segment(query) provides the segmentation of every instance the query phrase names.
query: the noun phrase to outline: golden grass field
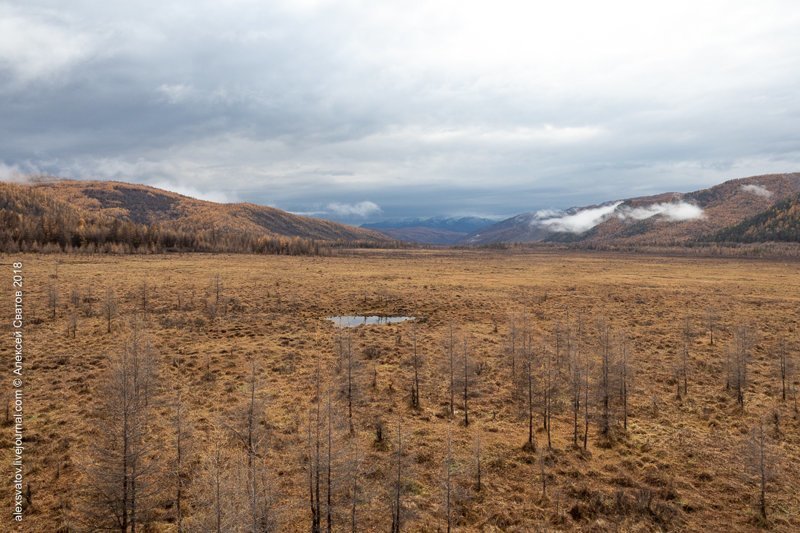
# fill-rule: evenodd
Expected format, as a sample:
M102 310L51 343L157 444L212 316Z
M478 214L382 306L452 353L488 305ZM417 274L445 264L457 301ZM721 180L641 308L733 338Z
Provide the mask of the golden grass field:
M204 491L200 474L211 433L244 404L250 357L256 361L270 435L266 460L272 485L273 510L279 531L309 531L307 423L314 398L314 373L320 356L324 385L342 382L335 363L336 327L324 317L339 314L415 315L421 363L421 409L411 409L408 396L412 376L410 323L350 329L360 368L355 406L356 438L363 457L360 473L361 495L357 510L360 531L389 531L396 425L402 420L404 458L403 531L444 531L443 465L448 432L452 439L456 531L699 531L800 530L800 424L789 401L782 403L774 343L784 333L796 351L800 337L800 263L762 260L710 259L559 252L446 251L367 251L325 258L234 255L104 256L58 255L3 256L3 309L10 309L10 262L24 262L26 319L25 404L26 473L32 492L22 531L81 530L83 468L95 436L105 428L96 419L96 399L109 354L121 349L130 318L139 308L142 282L148 284L147 328L157 348L160 385L151 436L163 461L172 455L168 400L180 389L193 427L192 473L185 522L189 530L199 509L191 495ZM603 317L628 336L633 370L629 430L611 446L599 446L595 421L590 425L588 453L572 448L572 423L566 392L553 422L553 450L546 453L547 497L541 497L541 464L536 454L523 450L528 424L512 401L507 348L509 315L530 313L536 341L551 343L556 322L567 324L580 315L585 323L584 350L594 351L593 323ZM448 387L445 341L450 324L469 338L472 360L485 366L472 379L469 427L461 423L461 399L457 394L455 419L447 417ZM743 441L762 416L777 468L768 490L769 523L757 521L756 486L744 471ZM757 333L743 413L724 387L723 353L739 323L751 324ZM688 313L695 333L690 349L688 396L676 400L674 375L683 319ZM335 531L349 530L350 510L344 469L334 471ZM150 519L150 531L176 531L169 502L170 480L164 480ZM115 289L120 309L109 335L99 311L107 286ZM0 483L1 531L12 531L10 481ZM227 306L213 318L207 309L219 273ZM711 347L704 317L709 306L719 313L717 342ZM475 441L481 441L482 490L473 488ZM68 336L73 289L79 291L77 335ZM374 421L379 415L386 423L388 439L381 447L374 444ZM48 289L58 286L57 319L50 318ZM645 488L654 498L645 506L629 505ZM0 460L10 478L11 451L4 444ZM346 451L348 438L341 429L336 439ZM3 442L11 442L11 427L5 424ZM537 416L538 446L545 442Z

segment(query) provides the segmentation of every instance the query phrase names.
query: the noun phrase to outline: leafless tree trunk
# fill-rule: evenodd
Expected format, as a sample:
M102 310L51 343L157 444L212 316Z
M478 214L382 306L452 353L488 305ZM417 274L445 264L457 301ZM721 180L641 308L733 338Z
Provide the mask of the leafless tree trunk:
M420 364L417 346L417 340L416 327L412 324L412 336L413 356L412 360L413 368L413 379L411 391L411 404L414 409L420 409L420 398L419 375L419 366Z
M463 395L464 417L464 425L469 427L469 412L468 407L469 385L469 375L468 344L466 336L464 337L463 360Z
M706 320L709 333L710 343L712 346L715 344L714 337L714 332L716 328L717 322L719 318L716 312L713 308L708 308L706 312Z
M402 428L401 419L398 417L397 436L396 465L396 476L394 484L394 493L392 507L392 525L391 529L392 533L400 533L401 529L402 501L401 502L402 484L402 480L401 476L402 468Z
M112 327L112 321L115 317L117 313L117 305L116 296L112 288L107 288L103 308L103 314L106 320L107 329L107 333L111 333Z
M449 340L447 345L448 349L449 373L449 412L451 417L453 417L455 413L454 407L455 385L455 348L456 344L453 325L449 324Z
M445 487L445 511L447 528L447 532L450 533L452 529L452 475L453 464L452 455L452 438L450 429L448 426L447 441L447 447L444 467Z
M79 289L75 288L72 288L70 294L70 304L73 308L77 308L79 305L81 300L80 293Z
M607 437L611 435L611 374L612 360L611 345L610 326L603 320L599 326L599 330L601 346L600 400L601 404L600 434Z
M353 409L355 390L355 385L356 363L353 355L352 344L352 340L349 334L346 336L340 337L339 341L340 345L340 349L345 361L346 371L345 397L347 404L348 424L350 436L355 435L355 429L353 419Z
M753 345L753 336L749 327L745 326L738 326L734 332L733 346L728 349L728 379L729 387L733 389L738 404L742 409L744 408L745 392L748 382L748 368L750 355Z
M374 424L375 432L375 443L380 444L384 443L384 425L383 421L380 417L376 417Z
M571 404L573 419L573 446L578 447L579 424L578 421L582 402L583 370L581 359L580 341L581 329L580 321L578 323L575 341L571 347L569 380Z
M310 476L312 523L312 533L320 533L321 529L321 499L320 480L321 445L320 441L321 433L321 370L319 357L318 355L315 373L315 394L313 444L313 449L310 454L311 458L309 472ZM309 420L309 448L312 447L312 439L311 420Z
M787 375L789 375L789 366L787 358L787 350L785 338L781 337L778 341L776 349L779 361L782 395L782 400L785 402L787 398Z
M140 289L141 307L144 318L146 319L148 311L148 286L147 279L144 279L141 284Z
M554 341L554 364L556 367L560 367L560 359L563 340L563 326L560 320L555 323L554 329L554 333L553 337Z
M552 448L551 432L552 418L554 402L553 398L555 393L555 384L553 354L550 349L544 346L543 351L545 367L544 372L543 403L544 423L544 427L547 437L547 446L548 450ZM557 338L560 334L557 330L556 334ZM557 339L556 344L560 342Z
M541 499L544 500L547 498L547 477L545 459L545 455L544 451L540 451L538 457L538 461L540 469L541 493Z
M319 533L318 520L318 501L315 489L316 466L315 456L313 452L314 448L314 442L312 426L314 418L313 409L309 409L308 415L307 436L308 464L308 476L309 498L310 509L312 517L312 523L311 527L312 533Z
M689 350L692 340L692 335L691 325L688 315L684 319L682 335L682 345L680 369L680 376L682 380L683 388L682 394L684 396L688 395L688 372ZM679 389L678 398L682 397Z
M774 474L773 469L773 455L766 437L763 425L763 419L751 432L745 446L745 466L750 475L755 478L758 489L758 509L760 517L763 521L767 521L767 496L768 484L772 479Z
M790 392L793 402L793 408L795 419L800 415L800 410L798 404L798 388L793 379L791 379L789 387Z
M517 341L518 332L517 329L516 317L512 315L510 321L510 331L509 350L511 370L511 384L516 383L516 369Z
M327 400L327 439L326 478L326 527L327 533L331 533L332 529L332 517L333 507L332 496L333 492L332 473L332 463L333 433L332 422L333 416L331 394L328 389Z
M55 319L57 314L58 298L58 291L56 283L51 283L48 288L48 304L51 311L52 318Z
M584 353L584 371L583 369L584 383L583 391L584 399L583 403L584 417L583 448L586 452L588 444L589 420L589 408L590 386L590 381L591 363L587 353Z
M83 298L83 312L84 316L89 317L93 317L95 312L94 311L94 304L95 300L93 295L93 291L91 287L86 289L85 294Z
M475 484L475 490L479 493L482 489L482 443L481 438L479 433L475 439L474 449L475 455L475 471L476 475Z
M628 359L629 355L628 350L628 343L623 334L620 339L620 395L622 404L623 416L623 427L626 432L628 428L628 405L629 383L629 372Z
M210 471L212 487L213 517L214 530L218 533L222 533L223 517L223 476L227 466L223 458L222 451L222 444L220 441L221 437L218 433L214 441L214 446L210 463Z
M350 440L351 451L350 466L351 470L350 474L351 478L351 532L354 533L358 530L357 525L357 507L359 492L359 488L360 460L358 452L358 439L352 436Z
M78 319L78 315L76 310L72 310L69 315L69 318L67 332L68 336L71 336L73 339L76 338L77 332Z
M534 427L534 360L533 349L531 345L530 333L526 334L524 350L525 358L524 368L525 372L526 402L528 423L528 438L524 448L529 451L535 452L537 448Z
M258 445L256 433L257 431L256 427L258 414L256 412L256 373L255 362L251 360L251 374L249 382L249 399L246 416L246 433L242 436L244 441L247 457L247 479L248 499L250 506L250 522L252 527L252 531L258 531L258 522L257 497L255 465Z
M266 422L264 415L264 406L258 391L258 375L255 360L250 360L250 374L248 379L247 400L243 414L241 426L237 428L233 428L233 432L243 448L246 456L246 493L248 509L248 521L252 531L266 531L269 527L270 517L268 486L266 479L266 443L267 439Z
M173 424L175 443L175 455L173 467L173 473L175 480L175 500L176 522L178 533L183 533L184 529L183 524L183 502L185 490L186 464L186 458L188 442L190 435L191 429L186 419L185 410L181 395L179 390L175 402Z
M214 278L215 305L215 309L219 310L220 308L222 293L222 288L221 277L219 273L217 273Z

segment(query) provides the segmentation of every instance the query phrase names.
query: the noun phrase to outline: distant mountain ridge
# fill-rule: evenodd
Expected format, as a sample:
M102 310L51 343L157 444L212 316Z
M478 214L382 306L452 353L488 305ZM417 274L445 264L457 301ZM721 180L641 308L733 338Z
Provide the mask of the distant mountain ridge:
M548 210L521 214L487 227L466 237L461 243L473 245L482 245L500 243L564 242L581 244L652 245L678 246L692 242L701 242L770 208L776 203L800 193L800 173L788 173L756 176L730 180L709 188L687 193L671 192L651 196L623 199L585 207L575 207L565 211Z
M361 227L378 230L395 228L424 227L447 230L456 232L471 233L496 222L496 220L488 218L472 216L455 217L447 216L434 216L432 217L425 217L405 218L397 220L391 220L362 224Z
M496 222L492 219L472 216L457 217L437 216L435 217L422 217L393 220L362 224L361 227L378 231L394 239L412 242L442 245L457 243L469 235Z
M278 253L314 253L336 246L396 247L400 241L438 245L493 245L499 243L568 243L579 246L694 246L706 243L800 242L800 172L738 178L701 190L685 193L673 192L618 200L564 210L543 210L520 214L498 222L482 217L430 217L372 223L357 227L298 215L251 203L218 204L147 186L111 181L46 180L22 184L0 182L0 251L73 250L138 252L187 251Z

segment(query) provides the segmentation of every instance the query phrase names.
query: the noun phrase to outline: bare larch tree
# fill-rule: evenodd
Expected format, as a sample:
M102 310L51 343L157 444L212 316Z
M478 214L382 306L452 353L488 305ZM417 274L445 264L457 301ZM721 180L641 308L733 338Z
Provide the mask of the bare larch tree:
M600 435L607 437L611 436L612 412L612 369L613 363L612 359L613 355L612 351L610 326L604 319L598 322L598 331L600 342L600 351L601 361L598 392L600 396Z
M469 392L469 359L468 350L469 350L467 337L465 336L463 340L463 397L464 423L465 427L469 425L469 410L468 406Z
M581 333L582 326L580 320L577 320L575 328L575 340L570 345L568 356L569 360L569 376L568 374L570 397L570 404L572 409L573 421L573 436L572 440L574 448L578 446L579 426L579 416L582 404L582 399L584 376L583 377L584 368L581 357Z
M444 490L444 505L446 525L446 529L448 533L452 532L452 524L453 518L452 514L453 488L453 465L451 428L448 426L446 442L446 453L443 466Z
M309 470L310 505L312 517L311 533L321 533L321 441L322 421L321 404L322 400L321 381L321 364L318 355L314 378L314 406L310 411L308 433L309 459Z
M420 364L420 357L418 351L416 326L412 324L412 329L411 333L412 347L413 352L412 355L413 379L411 389L411 404L414 409L420 409L420 380L419 376Z
M359 501L359 495L360 489L359 482L361 462L358 445L358 439L352 434L349 441L350 445L350 455L348 463L350 482L350 516L351 532L354 533L358 532L357 509Z
M758 488L757 506L761 520L767 521L767 499L768 483L774 479L774 459L772 450L765 433L763 420L760 420L758 425L752 429L745 443L745 466L750 478Z
M116 316L118 308L116 296L114 291L110 286L106 290L103 306L103 315L106 321L107 333L111 333L112 329L112 321Z
M624 334L620 334L619 347L620 352L619 359L619 371L620 395L623 419L623 428L627 433L628 427L628 401L630 389L630 381L631 375L629 363L629 346L627 338Z
M474 448L475 482L474 486L476 492L481 492L483 486L482 477L482 441L480 433L477 433L474 441Z
M455 388L456 390L455 375L456 371L455 366L456 339L453 326L451 322L448 329L449 333L446 345L448 360L449 390L449 414L452 418L455 414Z
M135 533L137 527L145 525L155 486L153 479L156 475L155 462L148 439L152 412L156 404L149 396L153 392L156 373L156 363L153 346L139 321L133 323L129 334L122 349L111 360L101 388L99 411L99 425L105 429L96 435L90 455L91 461L87 469L90 499L98 513L89 519L94 521L92 527L117 529L122 532Z
M779 364L779 370L781 382L781 393L782 401L786 402L787 396L787 380L792 381L792 365L789 356L785 337L781 336L778 340L775 350L776 351Z
M184 501L186 493L186 483L189 476L189 456L192 431L191 425L186 415L186 408L179 389L174 401L173 408L174 454L171 472L174 482L175 520L178 533L184 533Z
M245 404L237 418L237 425L231 428L236 441L240 444L245 456L246 464L245 492L247 504L247 522L252 531L268 531L271 518L269 505L270 497L267 479L267 427L264 404L259 391L257 368L254 358L250 363L250 372L248 377Z
M524 380L523 384L528 426L528 437L523 449L528 451L535 452L537 448L534 426L534 420L535 400L534 391L535 369L535 361L530 333L526 332L523 343L524 367Z
M709 334L710 346L715 344L714 334L719 318L718 314L714 308L709 307L706 311L706 316L705 314L707 328L708 328Z
M547 448L552 449L552 425L553 413L556 402L557 386L557 372L553 350L544 345L540 351L542 355L542 403L541 401L543 428L546 432L547 440ZM560 328L556 330L555 336L560 337L561 333ZM556 339L557 346L560 341Z
M400 533L401 529L402 511L402 457L403 451L402 428L402 421L398 417L397 430L397 441L395 459L395 475L393 485L393 492L391 508L392 514L392 518L391 533Z
M54 320L57 316L58 298L58 289L56 283L51 283L48 287L48 305L51 311L51 315Z
M682 345L680 354L678 387L677 396L679 400L683 396L688 395L688 376L689 354L690 347L693 337L689 316L684 317L682 332Z
M731 389L736 399L738 405L743 409L745 400L745 393L748 382L748 369L751 353L754 343L753 334L749 326L739 325L734 332L733 345L727 349L728 360L727 364L728 368L728 373L727 388Z

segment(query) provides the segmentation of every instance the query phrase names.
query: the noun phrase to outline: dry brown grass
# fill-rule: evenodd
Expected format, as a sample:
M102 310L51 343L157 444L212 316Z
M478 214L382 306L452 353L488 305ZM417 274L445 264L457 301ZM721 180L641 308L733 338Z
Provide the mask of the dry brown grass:
M366 460L363 468L364 500L358 508L363 531L386 531L391 519L388 491L394 446L374 447L372 424L378 414L393 427L399 415L405 427L408 530L433 531L444 527L441 478L447 431L451 425L459 491L457 530L517 531L542 529L600 531L701 530L758 530L754 507L755 489L743 478L742 441L759 416L781 412L781 437L773 438L781 458L779 475L770 494L770 528L785 531L800 530L800 423L780 400L777 363L769 349L782 332L797 348L800 317L800 264L763 261L668 258L594 254L455 251L373 252L326 258L202 255L160 256L23 256L27 307L26 411L26 470L34 501L25 518L27 531L55 531L80 510L81 463L96 431L94 397L109 354L119 349L126 320L136 311L139 286L145 278L151 290L148 326L157 343L165 397L182 389L195 430L196 450L204 447L210 428L245 401L246 358L257 359L271 428L270 459L282 532L309 529L305 461L305 430L317 353L333 375L335 327L323 318L333 314L406 314L419 316L419 344L424 358L420 413L410 409L407 395L411 380L409 324L353 329L353 343L359 358L370 352L356 408L357 437ZM629 334L635 376L629 432L612 447L600 447L592 424L587 455L571 448L571 423L566 409L554 419L554 450L548 457L548 499L540 498L540 472L536 456L523 451L527 428L509 401L508 367L504 351L509 313L531 312L538 335L550 336L556 321L582 314L588 323L601 316ZM470 405L472 423L467 429L446 417L447 383L444 372L444 339L450 322L470 336L475 359L486 363ZM725 391L721 355L738 323L751 323L759 333L744 414ZM107 286L116 288L122 314L115 322L116 333L107 334L102 317L79 317L76 339L66 337L70 314L69 293L74 288L94 298L97 313ZM688 397L678 403L672 383L675 354L680 346L681 320L687 312L701 333L692 344ZM473 442L478 434L482 439L484 489L478 494L470 489ZM213 319L206 310L215 274L220 273L229 310ZM708 306L715 306L720 316L717 345L711 347L701 322ZM57 320L49 319L47 287L56 282L61 297ZM164 506L155 513L154 530L171 531L171 511ZM155 425L164 438L169 409L160 408ZM9 517L10 485L0 483L0 500ZM4 445L0 462L11 465L10 450ZM8 283L1 294L10 318ZM377 371L377 389L370 388L372 367ZM213 379L203 379L208 357ZM10 428L3 428L4 442L10 442ZM16 257L2 256L4 268ZM162 456L172 453L165 442Z

